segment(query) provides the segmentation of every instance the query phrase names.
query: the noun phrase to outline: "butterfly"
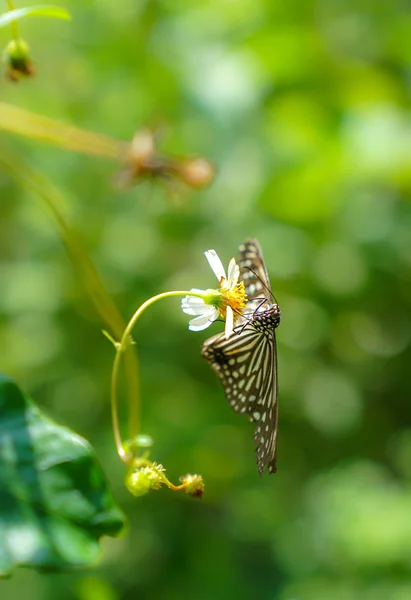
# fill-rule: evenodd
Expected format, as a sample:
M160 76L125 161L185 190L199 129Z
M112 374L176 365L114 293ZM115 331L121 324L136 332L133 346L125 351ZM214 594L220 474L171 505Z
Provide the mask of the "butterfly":
M256 424L254 439L256 445L257 465L261 476L267 467L269 474L276 473L277 452L278 402L277 353L275 331L279 324L281 315L279 306L274 300L261 249L256 239L248 239L240 246L238 264L240 268L240 278L244 281L245 289L248 300L244 314L237 319L237 324L228 340L221 334L216 335L205 341L201 354L209 362L221 381L227 400L236 413L247 414L251 422Z

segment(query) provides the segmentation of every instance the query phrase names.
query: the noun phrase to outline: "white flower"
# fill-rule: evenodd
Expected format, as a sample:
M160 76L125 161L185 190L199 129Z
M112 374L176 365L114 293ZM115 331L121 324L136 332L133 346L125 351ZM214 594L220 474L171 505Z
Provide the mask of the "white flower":
M215 250L207 250L205 255L211 267L219 282L219 290L201 290L193 288L190 292L196 296L185 296L181 302L182 309L185 313L196 317L189 322L189 329L193 331L200 331L206 328L220 316L225 319L225 336L227 340L233 331L234 321L241 312L245 305L244 283L238 283L240 272L238 266L233 257L229 264L227 276L221 261Z
M186 296L182 299L181 306L184 313L196 317L189 321L189 329L192 331L200 331L206 328L219 317L219 311L215 306L205 303L204 298L192 296ZM207 290L201 290L193 288L189 291L204 296L207 294Z

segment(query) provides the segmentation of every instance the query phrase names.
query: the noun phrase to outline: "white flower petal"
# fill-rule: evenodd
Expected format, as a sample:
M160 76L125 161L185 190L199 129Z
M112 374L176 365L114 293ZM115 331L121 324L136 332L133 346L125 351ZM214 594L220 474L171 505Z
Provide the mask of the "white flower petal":
M236 263L235 259L233 258L232 258L229 264L228 271L228 286L231 288L236 286L238 282L240 271L239 267Z
M226 279L226 275L225 270L221 261L215 250L211 249L207 251L206 250L205 255L211 268L219 281L223 278Z
M196 316L201 314L202 315L213 315L215 310L216 310L214 306L213 305L203 304L203 305L196 307L198 306L191 307L195 312L192 313ZM200 309L201 307L201 312L196 308Z
M192 316L196 316L204 314L204 306L194 307L183 307L182 305L182 309L185 314Z
M188 296L182 299L181 303L181 307L184 313L194 316L204 314L207 310L209 305L206 305L202 299L193 298ZM200 300L200 302L194 302L194 300Z
M184 296L181 302L181 307L183 311L187 314L192 315L196 315L203 314L205 311L207 306L202 298L197 297L193 296ZM192 288L190 292L201 294L207 293L203 290Z
M200 331L205 329L214 322L219 315L218 310L211 306L210 307L211 311L207 312L207 314L204 314L193 319L189 322L189 329L192 331Z
M204 299L202 298L190 296L189 295L184 297L183 298L181 302L182 305L195 306L204 305L205 303Z
M234 321L233 316L233 312L230 306L227 306L226 311L225 332L225 338L228 339L231 335L233 331L233 323Z

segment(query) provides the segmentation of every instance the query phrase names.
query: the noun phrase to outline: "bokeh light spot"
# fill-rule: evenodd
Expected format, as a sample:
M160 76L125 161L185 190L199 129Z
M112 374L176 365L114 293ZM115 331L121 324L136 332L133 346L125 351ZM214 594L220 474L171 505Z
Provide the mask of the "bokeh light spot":
M360 422L362 414L362 404L360 392L353 380L341 372L324 368L320 368L309 376L305 384L302 399L306 416L313 426L325 434L331 436L348 433L354 430Z
M349 295L357 292L366 284L366 270L364 262L359 252L355 247L342 243L334 242L322 246L318 253L314 266L314 270L315 276L319 284L328 292L337 295Z

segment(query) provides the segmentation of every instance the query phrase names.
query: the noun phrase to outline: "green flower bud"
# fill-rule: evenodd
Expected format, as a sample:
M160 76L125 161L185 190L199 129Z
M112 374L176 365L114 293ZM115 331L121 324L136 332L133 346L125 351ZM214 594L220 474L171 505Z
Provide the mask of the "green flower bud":
M29 47L25 41L21 39L17 40L11 40L4 51L3 55L3 59L7 66L6 76L12 81L17 81L25 76L31 76L34 74L34 70L30 56L30 51Z
M204 492L204 482L202 476L196 474L192 475L188 474L180 478L180 480L185 487L185 493L193 497L197 497L201 498Z
M153 443L153 439L149 435L145 434L139 434L132 439L124 442L124 450L126 455L131 458L136 456L142 448L143 449L147 450L152 447Z
M164 469L161 465L151 466L147 466L139 468L132 464L130 467L125 479L125 484L128 490L136 497L144 495L150 491L160 489L163 482L161 475Z

